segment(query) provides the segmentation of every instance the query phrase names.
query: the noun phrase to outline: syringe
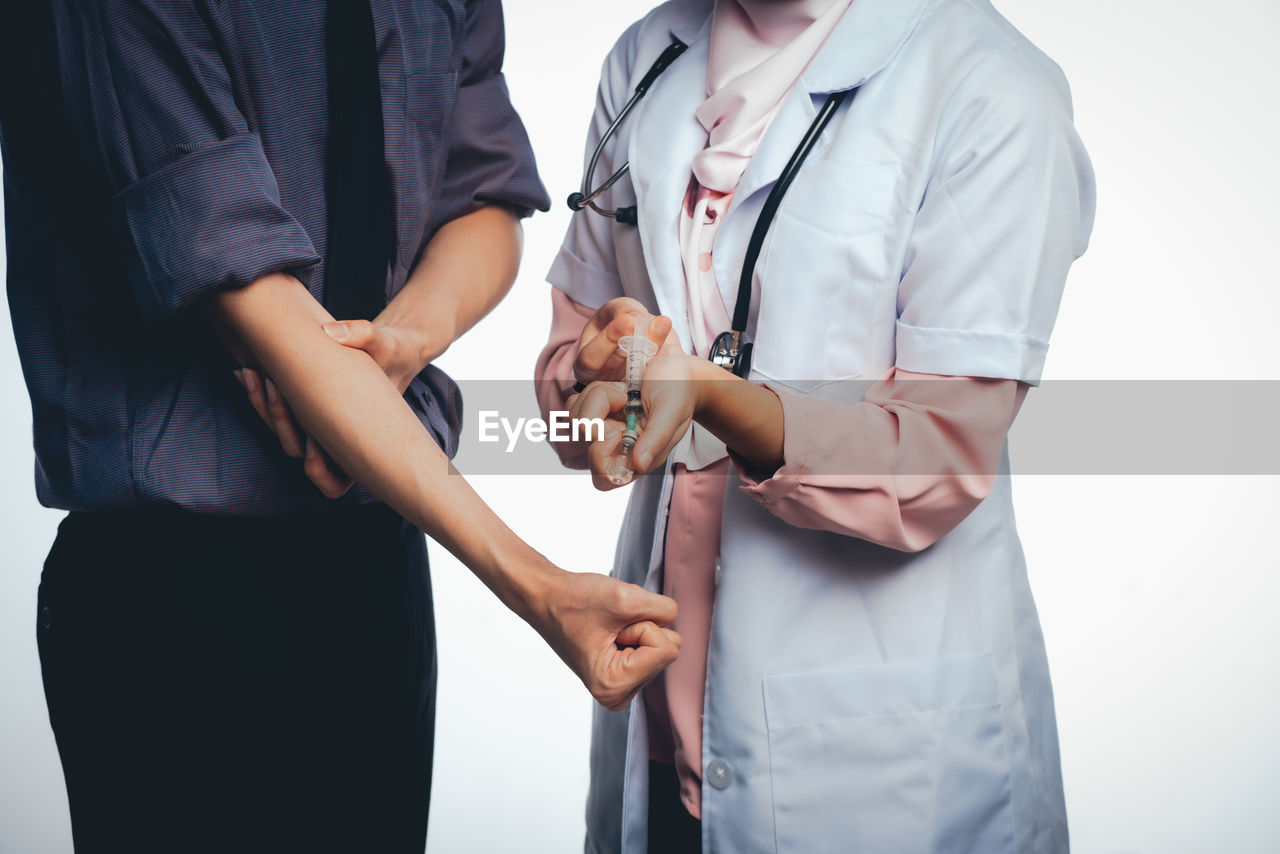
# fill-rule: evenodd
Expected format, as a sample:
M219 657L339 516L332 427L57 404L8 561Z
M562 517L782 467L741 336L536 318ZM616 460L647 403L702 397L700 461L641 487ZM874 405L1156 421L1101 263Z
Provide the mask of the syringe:
M659 346L648 338L649 316L644 315L637 318L632 335L620 338L619 347L625 358L625 378L627 390L627 399L624 408L625 428L621 441L620 452L614 456L606 473L611 482L619 485L627 483L634 475L632 464L632 451L638 437L638 421L643 412L641 393L641 382L649 358L656 354Z

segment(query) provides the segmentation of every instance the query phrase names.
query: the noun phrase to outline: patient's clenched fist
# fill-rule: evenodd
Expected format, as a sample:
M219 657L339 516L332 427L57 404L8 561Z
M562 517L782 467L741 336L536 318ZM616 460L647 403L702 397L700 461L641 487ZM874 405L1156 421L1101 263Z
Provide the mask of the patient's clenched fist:
M577 675L599 703L612 711L624 708L641 689L677 657L682 639L668 627L677 615L674 600L600 574L562 572L551 579L542 606L530 622Z

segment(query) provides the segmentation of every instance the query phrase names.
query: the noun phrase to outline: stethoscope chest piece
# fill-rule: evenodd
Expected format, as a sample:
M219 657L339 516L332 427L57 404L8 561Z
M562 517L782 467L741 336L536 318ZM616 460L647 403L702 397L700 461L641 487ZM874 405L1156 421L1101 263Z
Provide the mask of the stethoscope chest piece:
M740 378L747 379L751 368L752 343L741 344L739 331L726 331L717 336L711 348L707 358L715 365L729 371Z

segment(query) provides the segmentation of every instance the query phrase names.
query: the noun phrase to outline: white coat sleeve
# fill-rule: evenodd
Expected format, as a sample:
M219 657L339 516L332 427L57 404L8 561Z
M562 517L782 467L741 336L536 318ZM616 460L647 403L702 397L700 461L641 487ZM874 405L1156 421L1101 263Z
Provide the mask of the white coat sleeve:
M896 337L896 366L917 373L1015 379L1034 385L1039 382L1068 267L1085 250L1094 216L1094 184L1091 164L1073 125L1070 96L1060 72L1042 56L1008 45L983 56L955 89L940 119L932 169L910 241L898 293Z
M594 309L611 299L623 295L613 243L614 221L588 210L573 214L561 248L547 275L548 281L579 304ZM642 22L637 22L622 35L604 62L595 110L587 134L583 167L584 171L599 141L631 94L632 86L631 75ZM608 142L594 173L595 184L599 185L626 161L627 153L621 137L615 134ZM611 196L607 192L600 203L607 206Z

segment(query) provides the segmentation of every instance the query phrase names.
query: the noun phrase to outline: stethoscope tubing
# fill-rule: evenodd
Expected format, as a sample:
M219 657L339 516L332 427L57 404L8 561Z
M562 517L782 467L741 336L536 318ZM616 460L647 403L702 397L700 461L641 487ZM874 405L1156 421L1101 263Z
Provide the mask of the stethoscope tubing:
M626 162L595 190L590 189L594 171L606 145L622 122L661 74L687 49L687 44L674 39L657 59L637 85L633 93L603 135L594 150L583 179L581 191L571 194L566 202L574 213L588 206L598 214L632 225L636 224L634 207L612 210L598 206L595 201L629 172L629 161Z
M829 95L772 187L758 216L747 246L740 277L732 324L732 330L740 334L745 332L749 314L754 272L765 239L782 201L804 162L841 104L850 96L856 95L857 89L836 92Z
M737 291L731 329L716 338L709 359L744 379L749 374L752 345L742 343L749 317L754 273L765 239L782 201L804 162L843 102L855 96L858 90L854 88L830 93L772 187L758 216L747 245ZM655 61L596 145L583 178L581 191L571 194L566 201L574 213L588 207L599 214L625 224L638 225L637 207L631 206L611 210L597 206L596 201L630 171L628 160L596 189L591 188L595 169L606 145L620 125L658 77L688 46L675 39Z

